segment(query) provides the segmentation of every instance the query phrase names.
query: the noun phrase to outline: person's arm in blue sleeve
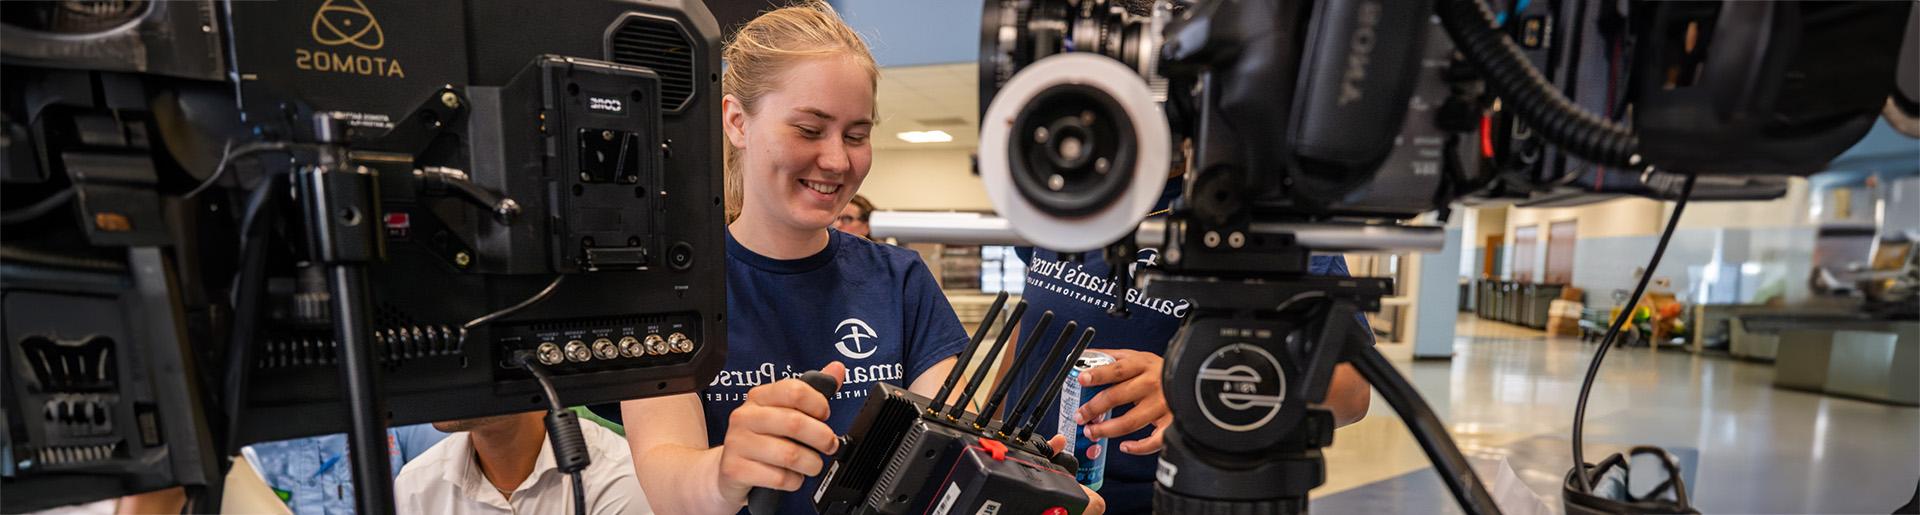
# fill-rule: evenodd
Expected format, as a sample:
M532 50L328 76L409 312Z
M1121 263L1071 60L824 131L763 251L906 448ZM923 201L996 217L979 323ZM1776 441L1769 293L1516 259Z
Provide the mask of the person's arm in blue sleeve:
M418 457L447 436L447 434L434 429L431 424L418 424L396 427L392 429L400 455L402 465ZM400 470L397 466L393 472L397 475Z
M1351 277L1350 271L1343 256L1333 255L1331 256L1315 256L1311 258L1309 269L1311 274L1316 275L1342 277ZM1370 345L1376 342L1374 334L1366 317L1363 312L1356 312L1355 319L1358 328Z
M952 307L927 267L916 257L909 266L903 286L903 320L910 333L906 343L905 364L905 378L911 391L931 396L937 393L938 386L958 365L957 356L968 342L968 335L958 319Z
M1364 418L1369 408L1371 395L1370 386L1351 364L1343 363L1337 366L1325 401L1322 405L1333 412L1338 427L1351 424ZM1334 255L1330 256L1313 256L1310 261L1309 272L1315 275L1346 277L1350 275L1343 256ZM1369 345L1374 342L1372 332L1363 313L1356 313L1356 329L1363 332Z

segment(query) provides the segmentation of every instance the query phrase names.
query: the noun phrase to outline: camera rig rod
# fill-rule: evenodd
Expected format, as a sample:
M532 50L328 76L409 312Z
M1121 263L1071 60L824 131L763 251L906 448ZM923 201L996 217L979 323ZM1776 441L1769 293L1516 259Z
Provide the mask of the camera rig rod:
M377 515L394 512L394 474L386 453L386 407L380 391L369 309L373 302L367 281L367 265L386 258L386 241L378 231L380 212L378 174L348 159L348 118L323 112L315 118L315 137L319 142L314 162L296 171L296 183L311 260L324 268L335 342L340 342L340 379L348 404L348 452L353 470L353 492L358 513Z
M1296 223L1254 222L1247 229L1256 234L1287 234L1299 245L1320 250L1438 251L1444 246L1445 228L1435 226L1370 224L1344 222ZM1006 245L1029 246L1034 244L1014 232L1005 218L967 213L924 213L880 211L872 215L871 226L875 237L904 240L976 245ZM1140 223L1135 233L1135 242L1142 247L1163 247L1167 238L1167 220L1151 219Z
M1444 227L1411 225L1369 224L1349 222L1286 223L1282 222L1255 222L1247 225L1248 235L1283 236L1292 239L1295 245L1319 251L1414 251L1437 252L1443 248L1446 236ZM1169 236L1168 221L1156 219L1142 222L1135 234L1137 244L1143 247L1165 247ZM1188 230L1187 223L1173 222L1175 230ZM1230 235L1221 235L1220 242L1231 244Z
M328 285L334 337L339 344L339 370L349 412L349 448L356 498L357 513L377 515L394 513L390 462L387 456L386 411L379 389L368 307L371 302L366 274L367 265L384 257L383 241L374 231L379 210L376 174L366 167L350 166L343 141L345 121L329 115L316 118L316 133L323 144L317 164L299 170L296 182L313 260L324 267Z

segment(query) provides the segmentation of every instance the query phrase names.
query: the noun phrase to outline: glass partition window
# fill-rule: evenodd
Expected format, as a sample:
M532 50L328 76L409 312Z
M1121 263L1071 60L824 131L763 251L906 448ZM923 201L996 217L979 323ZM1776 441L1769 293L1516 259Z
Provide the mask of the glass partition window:
M1004 291L1012 295L1021 295L1024 290L1024 281L1026 266L1012 246L981 246L980 250L981 262L980 285L983 293L996 294Z

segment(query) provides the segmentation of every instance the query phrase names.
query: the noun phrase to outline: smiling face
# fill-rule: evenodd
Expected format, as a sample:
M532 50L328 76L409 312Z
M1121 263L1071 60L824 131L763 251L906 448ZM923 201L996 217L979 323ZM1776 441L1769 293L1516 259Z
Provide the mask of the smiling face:
M744 198L739 220L797 231L825 231L863 183L871 164L870 135L874 125L874 91L868 70L853 59L842 57L824 57L798 61L782 73L777 87L762 96L749 114L731 95L726 99L723 120L729 142L738 153Z

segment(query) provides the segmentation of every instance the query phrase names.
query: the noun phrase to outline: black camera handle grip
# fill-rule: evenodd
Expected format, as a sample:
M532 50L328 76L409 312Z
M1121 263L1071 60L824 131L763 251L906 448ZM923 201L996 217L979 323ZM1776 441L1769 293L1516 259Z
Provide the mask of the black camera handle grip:
M754 487L749 491L747 508L750 515L771 515L779 511L782 498L786 492L766 487ZM807 384L822 395L830 398L836 392L839 386L837 379L820 371L807 371L798 378ZM806 444L794 441L804 446Z

